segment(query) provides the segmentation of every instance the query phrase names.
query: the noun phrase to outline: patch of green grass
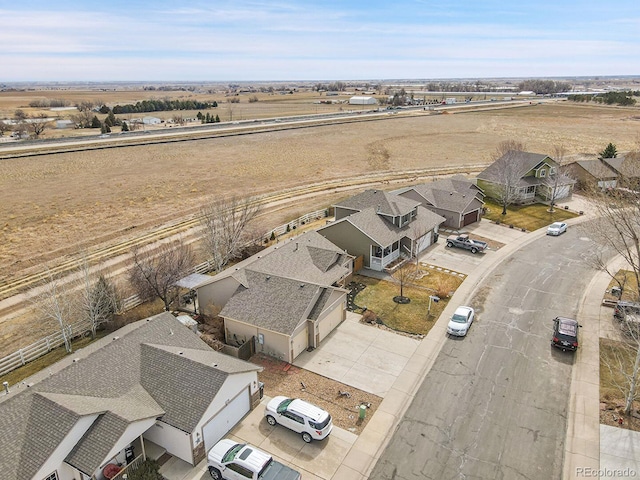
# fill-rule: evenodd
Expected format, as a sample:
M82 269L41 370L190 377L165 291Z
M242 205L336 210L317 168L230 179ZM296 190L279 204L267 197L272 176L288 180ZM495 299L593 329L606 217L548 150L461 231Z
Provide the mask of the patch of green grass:
M367 287L356 296L355 302L358 306L365 307L376 314L386 326L395 330L416 334L427 334L448 303L448 296L462 283L462 278L456 277L441 272L429 271L429 273L421 278L412 280L412 286L403 285L403 296L411 298L409 304L399 304L393 301L394 296L400 296L400 284L392 282L356 275L353 280L363 284ZM431 301L431 309L428 315L430 295L438 295L441 299L438 303ZM415 265L409 265L403 268L410 268L415 269Z
M549 212L549 206L544 204L516 205L512 205L507 208L507 215L501 215L502 207L491 199L485 199L486 214L484 214L484 218L493 221L497 221L508 225L512 225L516 228L531 231L547 226L556 221L563 221L578 216L578 214L559 208L555 208L553 213Z

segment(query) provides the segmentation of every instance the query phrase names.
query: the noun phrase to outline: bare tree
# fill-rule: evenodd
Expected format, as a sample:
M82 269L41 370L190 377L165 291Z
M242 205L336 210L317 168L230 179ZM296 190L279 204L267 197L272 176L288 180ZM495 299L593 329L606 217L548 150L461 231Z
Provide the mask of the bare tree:
M6 121L2 120L0 120L0 137L4 135L4 133L10 130L11 128L11 127Z
M79 279L80 287L79 309L81 314L86 320L90 322L92 335L94 339L99 327L113 319L114 314L118 311L119 298L116 287L103 275L95 273L90 267L89 262L85 259L80 267L80 275Z
M553 213L555 210L555 204L558 197L563 190L566 181L571 180L564 172L564 158L566 154L566 148L562 145L555 145L553 148L554 159L558 165L558 169L553 173L550 172L548 176L545 178L544 183L547 189L547 197L550 203L549 213Z
M506 215L509 206L522 200L522 196L520 188L520 181L522 177L522 172L517 161L518 150L509 150L496 160L493 165L496 167L495 187L493 190L492 195L502 208L501 215Z
M498 159L503 156L509 152L522 152L526 150L525 146L522 142L512 139L511 139L500 142L496 148L493 158Z
M157 297L163 301L165 310L168 311L179 295L179 288L175 285L177 281L189 273L193 265L193 254L190 247L181 240L163 243L157 248L148 247L142 250L137 248L133 249L133 267L129 273L129 279L131 284L143 300L148 300Z
M409 297L404 296L404 287L408 284L412 282L416 277L417 273L415 266L406 264L401 266L392 272L392 276L397 283L399 284L400 288L400 292L399 296L392 297L394 302L402 304L409 303L410 301Z
M230 198L215 199L201 207L201 221L203 228L203 237L206 253L211 259L212 265L216 271L220 271L234 258L239 254L247 240L247 236L251 233L247 228L260 212L260 205L250 199L240 200L234 197Z
M32 302L35 308L45 317L57 323L62 334L65 348L68 353L72 353L72 348L69 327L69 325L74 313L74 304L62 279L59 275L55 274L51 269L47 268L42 284L34 290L37 292L32 298Z
M623 259L635 282L627 282L631 284L640 285L640 194L627 187L634 184L636 175L632 174L628 177L619 175L616 188L609 191L603 191L594 187L589 193L592 204L597 213L597 219L589 224L589 235L602 246L596 250L591 262L616 280L622 290L626 284L620 280L616 272L608 270L604 254L613 252ZM610 363L609 368L614 369L625 379L619 386L625 397L625 414L629 414L637 394L638 383L640 379L640 332L636 321L624 319L621 327L629 340L620 345L621 350ZM635 359L630 370L622 360L621 354L625 351L627 356ZM626 293L628 298L640 302L640 293L637 289Z
M35 135L36 138L38 138L50 124L48 117L44 112L34 117L30 117L25 123L27 130Z

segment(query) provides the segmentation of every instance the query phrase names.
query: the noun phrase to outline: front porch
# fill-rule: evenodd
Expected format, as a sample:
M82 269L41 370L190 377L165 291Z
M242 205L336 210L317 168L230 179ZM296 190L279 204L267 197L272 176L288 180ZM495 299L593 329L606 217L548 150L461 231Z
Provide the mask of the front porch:
M400 256L400 241L396 241L391 245L384 248L376 245L370 245L370 264L369 268L376 271L382 271L390 264L397 260Z

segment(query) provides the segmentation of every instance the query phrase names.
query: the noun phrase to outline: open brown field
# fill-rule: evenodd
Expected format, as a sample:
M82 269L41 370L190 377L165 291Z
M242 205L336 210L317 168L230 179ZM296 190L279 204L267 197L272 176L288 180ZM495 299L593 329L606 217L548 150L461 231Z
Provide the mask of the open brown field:
M571 155L592 155L613 141L621 152L633 147L640 131L638 110L575 105L559 103L538 105L487 112L411 117L396 116L377 121L146 146L137 146L5 160L0 162L0 271L4 278L49 259L57 253L66 253L100 240L106 240L116 235L130 234L195 211L208 196L232 195L251 196L331 179L355 177L378 172L489 162L498 142L509 139L522 140L530 151L550 153L554 145L563 144Z

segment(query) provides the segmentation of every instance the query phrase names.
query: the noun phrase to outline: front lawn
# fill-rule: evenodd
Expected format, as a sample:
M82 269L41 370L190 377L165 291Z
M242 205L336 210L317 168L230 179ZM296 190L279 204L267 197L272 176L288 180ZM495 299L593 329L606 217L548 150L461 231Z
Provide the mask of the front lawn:
M450 296L462 282L463 278L452 274L430 269L424 269L421 278L412 279L410 286L404 285L403 290L403 296L410 298L410 302L406 304L400 304L393 301L394 296L400 296L400 285L394 282L376 279L359 275L354 276L353 280L367 287L356 295L355 302L359 307L365 307L376 314L385 325L394 330L415 334L427 334L446 306ZM429 314L429 299L430 295L437 295L442 299L438 302L431 301L431 309ZM408 265L403 268L415 269L415 265Z
M514 226L516 228L531 231L547 226L556 221L563 221L578 216L578 214L562 209L556 207L553 213L548 212L549 206L544 204L516 205L512 205L507 208L507 215L501 215L502 207L491 199L485 199L485 203L486 213L482 216L486 219Z

